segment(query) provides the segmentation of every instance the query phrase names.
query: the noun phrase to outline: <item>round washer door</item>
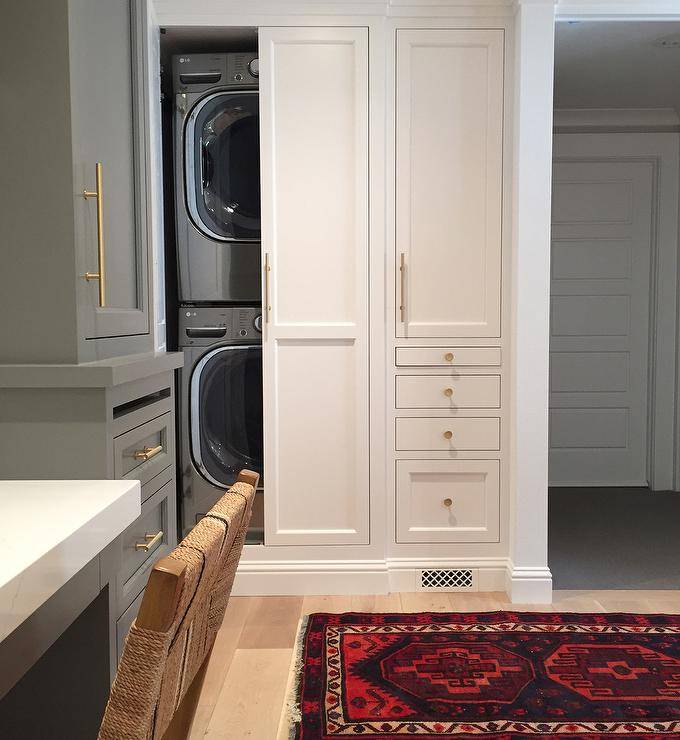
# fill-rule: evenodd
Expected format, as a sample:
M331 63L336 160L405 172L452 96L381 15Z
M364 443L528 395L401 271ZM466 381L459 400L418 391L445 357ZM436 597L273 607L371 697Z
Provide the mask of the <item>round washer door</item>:
M241 469L246 468L262 474L263 470L262 371L262 346L221 346L208 352L197 364L192 375L190 394L191 403L190 416L192 457L196 467L206 479L217 486L226 487L232 485Z
M259 100L257 91L217 92L200 100L188 116L185 132L185 178L187 205L195 226L208 237L224 241L256 241L260 239Z

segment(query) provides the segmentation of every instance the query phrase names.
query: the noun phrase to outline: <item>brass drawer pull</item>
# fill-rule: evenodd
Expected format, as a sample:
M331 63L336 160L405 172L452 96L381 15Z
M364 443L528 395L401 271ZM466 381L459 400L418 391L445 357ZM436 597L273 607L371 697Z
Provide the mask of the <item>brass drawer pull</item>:
M444 356L444 360L448 362L452 362L454 361L454 357L453 353L449 352L447 352Z
M454 394L453 388L445 388L443 392L445 396L449 397L449 398L453 396L453 392Z
M101 162L96 162L96 190L92 191L84 190L83 195L84 199L92 198L96 198L97 210L97 219L98 273L86 272L83 277L88 281L96 280L99 281L99 306L103 309L106 305L105 270L105 253L104 236L103 213L103 166Z
M452 431L451 431L448 430L443 433L443 437L447 440L448 440L452 439L453 435Z
M160 453L164 449L162 444L154 447L150 447L146 446L141 450L136 450L133 455L134 459L144 461L148 460Z
M453 502L454 501L450 498L445 498L443 501L443 505L448 508L449 508L452 506Z
M161 530L154 535L152 534L145 534L145 542L141 543L135 543L135 550L140 551L149 552L155 545L161 541L165 533Z

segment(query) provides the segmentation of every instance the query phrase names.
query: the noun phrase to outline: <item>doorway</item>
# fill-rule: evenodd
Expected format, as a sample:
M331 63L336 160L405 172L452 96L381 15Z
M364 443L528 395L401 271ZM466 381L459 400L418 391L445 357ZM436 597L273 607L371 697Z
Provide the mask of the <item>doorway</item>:
M549 476L550 480L549 559L556 588L680 588L680 547L668 526L680 516L680 495L676 494L675 424L680 97L676 82L680 77L680 24L669 22L569 22L556 24L553 189L551 263Z

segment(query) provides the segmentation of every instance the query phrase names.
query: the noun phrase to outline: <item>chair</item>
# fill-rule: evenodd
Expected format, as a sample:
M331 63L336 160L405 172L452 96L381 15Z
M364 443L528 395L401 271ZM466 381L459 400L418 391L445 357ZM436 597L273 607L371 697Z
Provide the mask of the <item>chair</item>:
M222 623L249 523L254 495L259 478L258 474L243 469L236 482L170 555L159 560L152 569L137 617L129 632L98 736L99 740L183 740L187 737L196 707L207 662L218 630Z

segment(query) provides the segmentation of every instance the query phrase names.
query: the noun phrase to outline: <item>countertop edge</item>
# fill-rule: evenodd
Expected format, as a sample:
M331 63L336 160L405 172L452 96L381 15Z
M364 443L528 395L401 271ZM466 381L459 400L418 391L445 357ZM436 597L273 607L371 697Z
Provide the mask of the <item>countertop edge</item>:
M12 364L0 365L0 388L110 388L164 372L175 370L184 364L183 352L163 352L138 354L79 364Z

